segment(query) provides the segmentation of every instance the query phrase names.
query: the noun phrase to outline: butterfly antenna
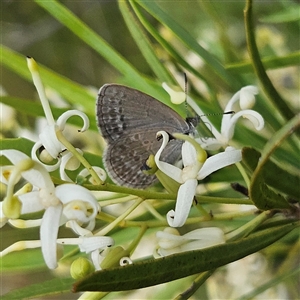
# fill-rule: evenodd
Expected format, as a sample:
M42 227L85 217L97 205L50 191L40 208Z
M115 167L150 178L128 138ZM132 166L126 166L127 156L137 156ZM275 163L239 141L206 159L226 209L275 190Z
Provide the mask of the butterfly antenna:
M187 75L184 71L183 75L184 73L184 84L185 100L185 105L186 113L188 112L187 97L187 88L188 84Z

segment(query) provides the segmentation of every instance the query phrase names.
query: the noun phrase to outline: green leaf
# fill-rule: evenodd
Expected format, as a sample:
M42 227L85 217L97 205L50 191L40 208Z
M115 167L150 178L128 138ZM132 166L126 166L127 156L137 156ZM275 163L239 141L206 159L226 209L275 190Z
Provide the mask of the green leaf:
M26 299L32 297L40 297L48 295L62 294L63 293L70 292L71 286L75 279L69 278L60 279L62 278L57 278L55 279L42 282L44 283L34 284L30 285L7 293L7 294L1 296L1 300L22 299Z
M291 277L294 277L299 279L300 267L299 267L292 270L290 270L284 274L281 274L276 276L270 280L260 286L256 288L252 291L240 297L239 296L239 300L248 300L253 299L268 289L279 284L288 279ZM297 274L297 278L296 276Z
M154 2L152 1L135 1L145 9L155 18L165 26L169 28L189 49L199 55L207 63L207 67L211 69L222 81L234 87L234 86L238 87L236 83L237 79L232 77L232 75L227 71L225 69L219 61L197 42L195 38L191 36L189 32L184 29L180 24L175 21Z
M278 166L274 161L268 160L264 166L263 171L262 169L263 175L263 179L265 183L279 191L291 196L295 198L295 199L299 198L300 176L296 174L292 174L286 170ZM251 174L254 172L261 156L260 152L259 152L252 148L243 148L242 153L243 157L243 161L248 168Z
M273 57L266 57L262 59L262 63L263 63L265 69L268 70L274 69L283 68L288 66L299 65L300 61L300 52L298 51L289 54L285 56L276 57L272 56ZM253 71L253 67L251 63L251 62L246 61L248 62L241 62L230 64L225 66L225 69L229 70L237 74L242 73L252 73Z
M294 116L294 112L290 108L285 100L281 96L274 86L267 74L262 62L260 56L256 42L252 8L252 0L247 0L245 9L244 10L244 16L246 31L246 35L249 55L251 59L252 64L256 74L260 82L262 88L268 98L286 120L291 120Z
M0 102L12 107L26 115L36 117L42 117L44 116L44 112L41 103L34 102L28 99L13 97L7 96L4 96L0 97ZM51 110L53 114L55 120L57 120L60 116L61 115L69 109L67 108L60 108L51 106ZM82 125L82 119L78 117L73 117L68 120L68 123L76 126L80 128ZM88 117L90 121L90 125L89 129L95 130L96 131L98 130L96 125L94 116L90 114L89 113Z
M166 82L175 83L173 78L158 58L154 50L153 46L143 30L141 25L138 21L136 17L130 9L129 2L121 0L122 1L118 1L120 10L122 14L128 28L130 32L141 52L145 58L153 72L161 82Z
M31 150L34 144L34 142L29 140L25 138L20 138L1 139L0 142L0 148L1 150L8 149L13 149L21 151L29 156L31 155ZM2 165L4 159L2 156L1 165Z
M277 132L272 136L266 144L264 148L260 159L251 178L249 193L250 198L255 204L259 208L265 210L275 208L291 208L291 207L284 197L275 193L273 190L269 189L265 182L264 174L271 171L267 167L267 163L272 153L282 144L285 139L297 129L300 125L300 121L299 116L295 116ZM252 160L249 164L252 168L256 163Z
M36 4L42 7L57 20L69 29L82 40L99 54L131 82L131 86L149 93L156 98L160 98L161 92L153 87L127 60L95 32L91 29L74 14L63 5L57 1L43 1L35 0Z
M94 113L95 107L96 92L94 96L87 88L86 88L64 77L45 67L41 63L37 62L39 66L39 70L41 78L44 84L52 88L56 91L62 96L66 98L70 103L78 105L82 105L88 113ZM32 82L32 78L27 66L26 57L17 53L10 49L2 45L0 48L1 54L2 55L1 64L30 82Z
M283 9L274 13L268 15L264 17L261 17L260 20L261 22L270 23L285 23L289 22L298 21L300 20L300 6L296 4L289 3L289 5Z
M207 84L208 88L212 88L208 83L206 78L196 69L190 64L188 63L187 62L185 58L175 50L175 49L169 42L165 40L159 31L153 26L151 24L144 15L145 14L142 14L140 6L138 5L133 1L130 2L130 3L140 21L148 32L153 36L156 40L167 52L170 56L172 56L175 62L181 65L184 70L188 70L189 71L200 79L201 79Z
M288 202L285 197L280 194L277 193L268 187L261 173L255 177L255 181L252 181L250 186L249 193L250 198L258 208L263 210L276 209L287 209L291 208L291 206Z
M74 284L74 292L85 291L116 291L136 289L142 288L174 280L205 271L211 270L237 260L262 249L275 242L297 227L290 224L283 226L264 230L253 234L248 237L235 242L231 242L200 250L185 252L158 259L135 263L128 266L99 271L94 273L82 280Z

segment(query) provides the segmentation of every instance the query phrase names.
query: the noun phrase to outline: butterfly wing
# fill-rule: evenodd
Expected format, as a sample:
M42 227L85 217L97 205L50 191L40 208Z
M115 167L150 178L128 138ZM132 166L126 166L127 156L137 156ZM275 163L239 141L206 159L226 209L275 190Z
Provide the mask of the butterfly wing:
M99 91L97 105L97 122L103 137L107 140L108 146L104 154L104 163L111 178L116 182L122 185L138 188L144 188L152 184L157 178L153 175L146 175L140 170L143 165L150 154L155 154L160 146L161 142L156 140L156 133L161 130L171 133L177 132L188 133L190 130L189 126L185 120L169 107L150 96L139 91L121 85L111 84L105 84ZM181 146L182 142L178 140L172 140L168 144L162 155L162 159L170 163L174 163L180 156Z
M103 157L105 167L111 178L117 183L123 186L138 188L145 188L153 184L157 179L155 175L149 175L144 173L140 168L144 165L150 154L155 154L159 148L161 142L159 142L155 139L151 140L145 140L144 133L128 133L127 135L115 141L108 144ZM167 159L162 158L162 159L171 163L179 159L181 152L181 146L182 142L178 140L171 140L161 155ZM152 132L146 132L155 136L156 131L152 130Z

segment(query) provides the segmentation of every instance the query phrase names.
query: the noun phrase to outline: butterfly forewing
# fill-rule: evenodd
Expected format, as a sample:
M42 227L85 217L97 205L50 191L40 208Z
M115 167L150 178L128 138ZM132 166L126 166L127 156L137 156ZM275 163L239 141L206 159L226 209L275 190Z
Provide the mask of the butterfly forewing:
M189 133L190 129L188 123L169 107L154 98L139 91L121 85L111 84L105 84L99 91L97 105L97 121L103 137L107 140L108 146L104 155L104 163L111 178L118 184L139 188L144 188L155 182L155 175L145 175L141 170L141 168L150 154L155 154L162 143L156 140L156 132L163 130L171 134L176 132L185 133ZM174 163L180 156L181 146L182 142L178 140L172 140L167 146L162 155L162 159L170 163Z

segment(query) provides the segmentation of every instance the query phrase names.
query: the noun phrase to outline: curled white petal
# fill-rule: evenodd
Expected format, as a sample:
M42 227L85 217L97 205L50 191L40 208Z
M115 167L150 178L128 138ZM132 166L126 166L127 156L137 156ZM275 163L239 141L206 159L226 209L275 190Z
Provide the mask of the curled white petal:
M105 182L107 178L107 174L106 174L105 170L97 166L92 166L93 169L102 181ZM97 182L95 182L91 176L90 172L85 168L86 169L81 170L78 176L81 176L85 178L88 177L90 177L89 181L96 186Z
M264 120L262 116L258 112L251 110L245 110L237 113L237 115L240 113L240 115L249 120L253 125L257 131L261 130L264 126Z
M230 150L232 151L227 151L216 154L208 158L203 165L198 174L197 179L200 180L204 179L206 177L215 171L235 163L241 161L242 157L241 150Z
M42 252L45 262L50 269L55 269L57 266L57 248L56 241L58 232L60 216L62 211L62 205L58 204L57 206L51 206L47 208L45 212L43 217L42 222L40 229L40 233L41 245Z
M119 262L120 266L124 266L129 265L133 263L131 259L128 257L122 257Z
M170 164L159 160L162 152L166 146L169 140L169 137L167 133L163 131L160 131L156 134L162 136L163 140L162 144L160 148L155 155L155 162L158 168L164 173L176 181L180 183L182 183L181 174L181 169Z
M68 119L73 116L77 116L81 117L84 123L80 131L82 132L86 131L89 127L89 120L86 114L78 110L69 110L65 112L57 119L57 125L61 131L63 130Z
M260 114L253 110L243 110L236 113L229 119L225 122L222 121L222 125L221 132L227 143L233 137L235 125L239 118L242 117L249 119L257 130L261 130L264 126L264 120Z
M65 223L66 227L71 228L77 235L82 236L91 236L93 235L91 231L92 230L90 230L86 228L81 227L75 220L71 220Z
M65 170L75 170L79 168L80 167L80 163L78 159L70 152L68 152L63 154L61 159L61 163L59 167L60 175L60 177L62 180L72 182L72 181L66 173ZM76 148L76 151L82 155L83 153L80 149Z
M55 164L51 165L46 164L39 159L36 154L39 149L43 146L41 142L42 141L37 141L39 142L35 143L31 151L31 155L32 159L40 163L45 167L48 172L52 172L59 168L60 162L60 158L58 157L55 158L58 160Z
M236 92L228 102L226 106L224 111L226 112L229 111L234 111L233 106L236 102L240 100L240 91ZM224 116L226 116L225 114Z
M176 202L175 211L169 211L167 215L167 219L168 223L171 227L179 227L183 226L188 216L192 203L195 193L197 185L197 180L195 179L189 179L183 184L179 188Z

